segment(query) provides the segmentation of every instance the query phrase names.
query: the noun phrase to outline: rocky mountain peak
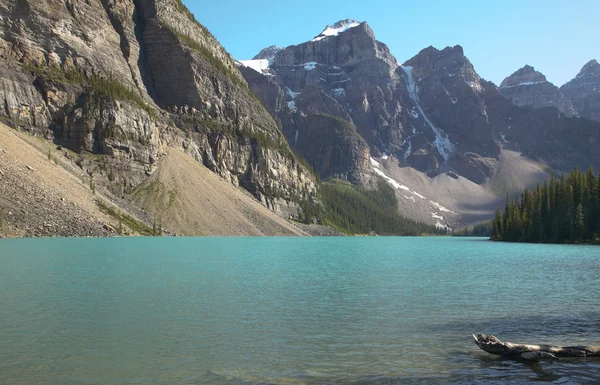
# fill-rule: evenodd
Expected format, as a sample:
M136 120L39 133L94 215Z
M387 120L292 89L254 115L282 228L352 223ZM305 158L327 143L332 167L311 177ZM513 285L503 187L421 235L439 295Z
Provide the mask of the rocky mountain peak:
M578 73L577 77L586 76L595 76L600 75L600 65L596 59L593 59L584 65L580 72Z
M576 77L561 87L560 90L566 97L570 99L579 116L593 120L600 121L600 64L594 59L585 64Z
M546 80L548 79L540 72L535 70L534 66L526 65L504 79L499 88L500 94L511 101L518 106L528 106L536 108L540 108L553 106L557 108L567 116L572 116L577 114L570 100L564 96L556 86Z
M504 88L520 86L528 86L542 83L547 82L545 75L535 70L535 68L529 65L525 65L525 66L516 71L511 75L504 79L499 88Z
M479 91L482 89L479 83L480 79L471 63L465 55L462 46L458 45L451 47L447 47L441 50L435 48L430 46L422 50L415 56L404 63L404 66L414 67L414 75L418 77L434 74L443 78L448 77L453 78L457 76L465 81L470 87Z
M256 55L251 59L254 60L260 60L269 59L275 56L275 54L284 49L284 48L279 46L273 45L263 49Z

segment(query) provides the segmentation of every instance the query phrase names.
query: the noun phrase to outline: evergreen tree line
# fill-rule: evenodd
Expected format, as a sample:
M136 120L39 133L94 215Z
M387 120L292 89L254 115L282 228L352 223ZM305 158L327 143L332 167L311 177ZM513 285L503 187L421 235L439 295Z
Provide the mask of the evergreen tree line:
M398 202L393 188L386 183L383 179L379 178L376 189L368 190L360 190L353 187L350 183L338 180L329 180L321 184L321 197L323 205L323 211L321 215L323 222L343 232L351 234L366 234L375 233L379 235L412 235L435 234L446 234L445 229L408 219L398 214Z
M471 227L467 227L461 230L459 230L453 233L453 236L460 236L483 237L492 237L493 227L492 221L489 222L487 222L476 224Z
M550 182L544 181L543 185L538 184L534 190L525 189L520 198L510 202L507 194L506 203L504 211L497 209L493 224L492 239L501 241L545 243L561 243L596 242L600 231L600 175L596 177L591 167L585 174L576 168L566 176L562 174L559 178L554 175L550 177Z

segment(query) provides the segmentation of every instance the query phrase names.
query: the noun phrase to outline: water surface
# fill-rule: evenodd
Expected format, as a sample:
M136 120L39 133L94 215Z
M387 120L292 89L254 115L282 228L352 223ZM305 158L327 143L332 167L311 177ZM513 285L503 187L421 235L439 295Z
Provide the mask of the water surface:
M157 238L0 240L0 384L240 384L382 384L467 383L480 384L540 382L595 384L600 382L600 361L591 359L564 360L559 363L528 365L488 355L474 346L470 333L487 332L513 342L600 345L600 247L587 246L537 245L494 243L480 239L458 238L363 237L359 238Z

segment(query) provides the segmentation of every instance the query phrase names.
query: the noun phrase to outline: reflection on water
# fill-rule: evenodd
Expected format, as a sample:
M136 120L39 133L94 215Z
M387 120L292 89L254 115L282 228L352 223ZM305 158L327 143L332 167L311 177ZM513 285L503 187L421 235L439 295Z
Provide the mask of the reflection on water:
M461 238L219 238L137 239L87 239L9 240L0 242L0 384L320 384L481 384L549 382L563 384L600 384L600 360L576 359L531 365L492 356L477 349L470 333L490 333L510 342L568 344L599 344L600 314L599 302L600 248L587 246L497 244Z

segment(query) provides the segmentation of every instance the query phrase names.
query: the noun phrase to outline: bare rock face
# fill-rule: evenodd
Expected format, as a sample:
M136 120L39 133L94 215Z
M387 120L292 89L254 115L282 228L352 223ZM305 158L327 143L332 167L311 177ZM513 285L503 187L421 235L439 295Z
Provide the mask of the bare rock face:
M561 87L560 90L572 103L579 116L600 122L600 64L595 60L590 60L582 69L576 77Z
M485 99L485 86L460 46L454 46L440 51L432 47L427 48L401 66L410 97L414 104L411 108L411 127L416 128L410 140L412 151L420 149L437 156L440 163L447 163L456 154L471 152L481 156L495 158L500 154L500 147L494 138L492 126L487 115ZM423 136L417 148L414 145L419 136Z
M284 49L283 48L275 45L274 45L268 47L261 50L258 54L253 57L253 60L272 59L275 55L275 54Z
M504 79L499 88L499 92L505 97L513 101L516 106L530 106L536 108L541 108L551 106L555 107L568 116L574 116L578 114L573 107L570 100L566 98L558 88L547 80L545 76L530 66L526 65L508 77Z
M329 115L315 114L304 117L295 113L296 130L285 134L290 140L290 144L308 160L322 178L334 178L346 180L360 185L368 180L364 172L369 166L369 147L361 136L356 132L356 128L349 122Z
M13 126L43 136L82 154L90 153L107 156L121 173L112 186L121 191L132 191L163 153L166 145L179 146L233 184L243 186L265 204L276 209L275 196L290 199L311 197L315 190L315 179L295 159L279 127L262 105L252 94L233 60L214 38L178 0L106 0L66 1L0 0L0 63L3 69L0 73L0 95L4 108L0 109L0 118Z

